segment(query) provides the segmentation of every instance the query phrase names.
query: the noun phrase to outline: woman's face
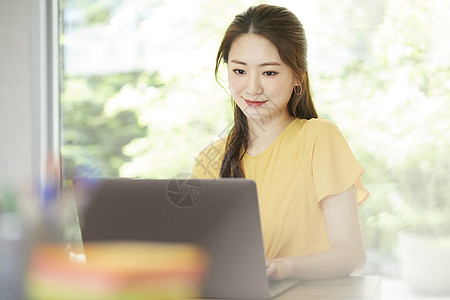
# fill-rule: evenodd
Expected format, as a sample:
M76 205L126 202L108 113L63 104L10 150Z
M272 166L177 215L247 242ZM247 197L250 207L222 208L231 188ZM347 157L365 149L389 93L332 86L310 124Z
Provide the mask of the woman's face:
M265 38L261 36L253 34L243 34L233 42L228 57L228 80L231 93L234 100L248 118L263 123L275 118L284 118L289 117L287 110L287 104L293 91L294 86L300 84L291 68L283 62L279 55L278 50L275 45Z

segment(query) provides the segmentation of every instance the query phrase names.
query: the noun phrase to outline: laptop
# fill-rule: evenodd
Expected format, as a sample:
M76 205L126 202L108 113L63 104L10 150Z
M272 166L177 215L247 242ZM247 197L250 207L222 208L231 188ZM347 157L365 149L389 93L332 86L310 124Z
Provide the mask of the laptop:
M115 178L99 179L80 178L73 181L80 222L83 241L98 241L131 240L169 242L194 243L201 246L208 252L210 261L209 267L202 291L202 298L249 299L267 299L275 296L296 284L297 280L272 281L267 278L256 186L254 181L246 179L168 179L164 180Z

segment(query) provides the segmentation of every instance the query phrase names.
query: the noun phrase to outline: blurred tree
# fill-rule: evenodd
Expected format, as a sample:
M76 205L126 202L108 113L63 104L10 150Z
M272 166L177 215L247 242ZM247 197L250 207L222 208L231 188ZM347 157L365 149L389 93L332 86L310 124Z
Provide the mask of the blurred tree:
M443 170L448 170L450 131L449 112L450 61L442 55L442 48L450 50L441 37L448 35L449 21L449 6L446 1L409 0L387 1L353 1L336 2L322 1L321 18L327 20L319 30L323 41L323 55L332 61L324 60L313 82L317 103L322 114L334 119L343 130L360 161L367 170L363 180L373 195L361 208L361 216L368 248L376 250L390 256L395 255L395 244L397 232L401 229L416 224L428 229L432 227L450 230L450 226L442 221L438 209L448 211L450 199L448 188L442 188L449 177ZM373 9L375 16L370 15Z
M120 91L125 83L134 85L143 80L150 86L161 86L156 74L148 74L137 72L136 73L93 76L65 76L63 92L61 96L63 102L62 109L62 121L63 125L62 142L62 149L64 173L64 178L70 179L74 176L105 176L114 177L119 175L119 169L124 162L131 158L123 153L122 148L135 138L147 136L148 132L147 125L139 123L137 112L125 107L119 110L113 115L105 115L104 106L108 99Z

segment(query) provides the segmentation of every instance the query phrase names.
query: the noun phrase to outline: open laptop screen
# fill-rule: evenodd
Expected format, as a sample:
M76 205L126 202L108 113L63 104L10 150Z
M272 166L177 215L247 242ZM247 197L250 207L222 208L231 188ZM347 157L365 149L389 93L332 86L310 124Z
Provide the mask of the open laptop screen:
M204 286L202 296L212 298L234 298L261 299L269 297L257 195L255 183L251 180L243 179L218 179L214 180L182 179L161 180L116 178L112 179L95 179L81 178L74 182L75 192L80 219L83 241L97 241L130 240L195 243L203 247L210 255L210 268Z

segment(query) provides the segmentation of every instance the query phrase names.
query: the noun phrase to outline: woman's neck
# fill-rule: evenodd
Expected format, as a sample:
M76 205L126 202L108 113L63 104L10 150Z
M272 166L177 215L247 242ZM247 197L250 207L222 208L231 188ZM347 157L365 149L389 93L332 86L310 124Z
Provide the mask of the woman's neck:
M294 118L289 115L285 115L285 116L277 118L267 119L253 119L247 118L247 121L249 129L249 139L248 144L247 153L251 155L256 155L260 153L276 140L277 138L284 130L294 119Z

